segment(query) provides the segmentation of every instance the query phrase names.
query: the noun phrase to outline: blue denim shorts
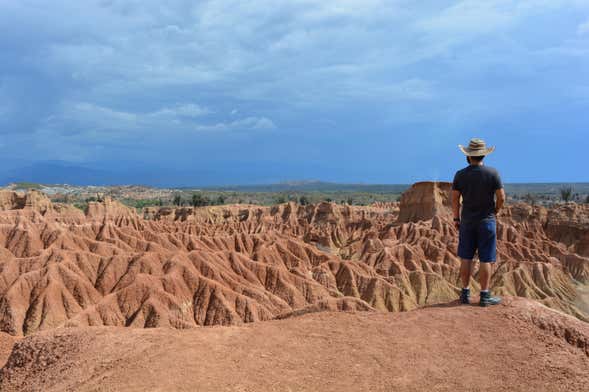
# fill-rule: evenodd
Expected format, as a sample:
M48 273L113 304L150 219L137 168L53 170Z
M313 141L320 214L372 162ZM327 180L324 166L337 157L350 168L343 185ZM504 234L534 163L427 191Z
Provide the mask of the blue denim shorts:
M495 219L485 219L480 221L461 223L459 230L459 235L458 256L463 259L472 260L477 249L480 262L496 262L496 223Z

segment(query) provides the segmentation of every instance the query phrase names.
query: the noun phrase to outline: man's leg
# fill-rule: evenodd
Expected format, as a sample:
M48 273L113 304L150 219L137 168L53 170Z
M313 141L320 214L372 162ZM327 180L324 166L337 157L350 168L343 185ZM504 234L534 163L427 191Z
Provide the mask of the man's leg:
M460 302L463 304L470 304L470 291L469 287L471 272L472 260L462 258L461 261L460 271L460 275L462 287L460 298Z
M461 278L462 288L467 288L469 287L470 279L472 271L472 260L466 259L461 259L460 276Z
M461 257L460 275L462 286L460 301L463 304L470 304L470 292L469 285L472 268L472 259L473 259L476 247L476 232L471 225L464 223L460 225L459 234L458 257Z
M479 282L481 287L481 291L488 291L489 289L490 280L492 273L492 267L493 263L489 262L482 262L478 264L480 265L479 269Z
M480 306L486 306L499 304L502 300L497 297L492 297L489 290L491 275L492 277L492 267L496 259L496 224L495 220L484 220L479 224L478 237L478 244L480 264L479 271L479 280L481 288L480 299Z

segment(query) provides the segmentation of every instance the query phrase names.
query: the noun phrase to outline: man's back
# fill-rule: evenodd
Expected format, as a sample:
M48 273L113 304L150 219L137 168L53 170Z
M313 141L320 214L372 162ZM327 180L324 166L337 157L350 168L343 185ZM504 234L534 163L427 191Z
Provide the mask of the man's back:
M469 166L457 172L454 178L453 185L453 190L457 190L462 194L463 202L461 217L461 222L472 222L495 217L495 201L494 197L497 190L502 188L502 183L499 174L494 168L482 165L469 165Z

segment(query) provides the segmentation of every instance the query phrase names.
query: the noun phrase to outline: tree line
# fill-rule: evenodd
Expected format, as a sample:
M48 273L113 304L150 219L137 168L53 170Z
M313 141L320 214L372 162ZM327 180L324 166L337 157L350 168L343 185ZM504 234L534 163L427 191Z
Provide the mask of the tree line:
M173 205L177 206L181 206L188 205L194 207L199 207L213 205L221 205L225 204L226 196L220 195L216 198L210 198L205 195L201 193L193 193L189 199L184 198L179 194L174 195L172 202Z

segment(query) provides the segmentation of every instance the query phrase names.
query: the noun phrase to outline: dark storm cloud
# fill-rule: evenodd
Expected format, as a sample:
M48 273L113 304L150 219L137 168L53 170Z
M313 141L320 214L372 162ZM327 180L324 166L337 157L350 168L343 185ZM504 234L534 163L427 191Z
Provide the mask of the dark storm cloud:
M310 177L349 181L404 182L420 178L445 177L450 169L448 162L434 162L426 171L414 162L456 152L455 145L474 133L505 144L537 133L555 141L543 149L566 150L556 137L566 127L568 143L581 140L589 96L589 5L583 1L427 1L423 2L367 0L291 1L253 1L192 1L4 2L0 4L0 152L5 161L31 162L52 159L89 163L106 162L114 167L121 158L147 165L174 167L238 162L252 167L251 177L267 178L263 167L284 167L283 179ZM551 178L559 173L548 167L538 178ZM354 153L355 161L341 160L341 153ZM526 172L515 170L513 179L525 179ZM317 173L308 173L307 167L316 167Z

